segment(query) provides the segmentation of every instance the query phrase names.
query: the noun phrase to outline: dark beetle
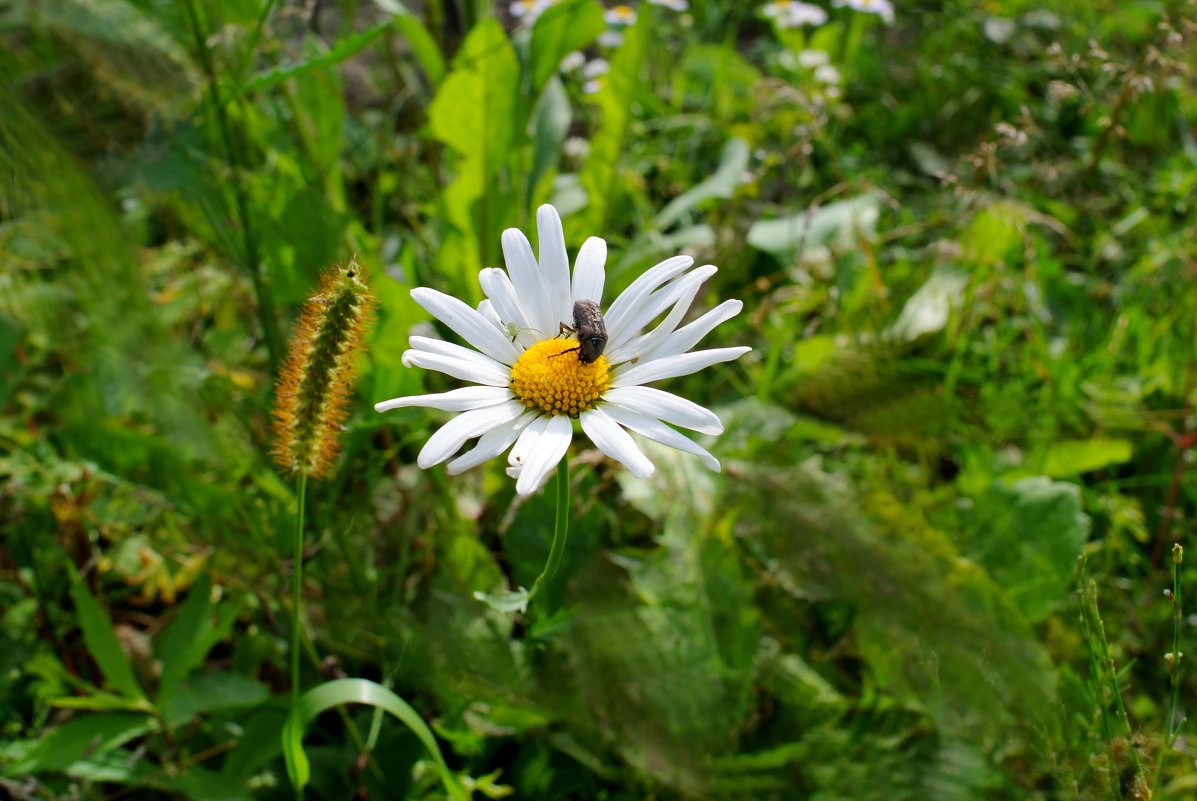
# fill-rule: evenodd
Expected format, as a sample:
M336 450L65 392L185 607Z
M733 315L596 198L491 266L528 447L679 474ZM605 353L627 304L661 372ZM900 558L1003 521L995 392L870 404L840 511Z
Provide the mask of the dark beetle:
M604 351L608 338L604 320L597 304L589 300L576 300L573 307L574 327L571 328L562 322L561 330L576 333L579 343L579 347L565 351L560 355L577 351L579 360L583 364L593 363Z
M579 341L579 360L586 364L593 363L603 352L606 346L608 338L604 320L597 304L589 300L579 300L574 303L573 311L575 328Z

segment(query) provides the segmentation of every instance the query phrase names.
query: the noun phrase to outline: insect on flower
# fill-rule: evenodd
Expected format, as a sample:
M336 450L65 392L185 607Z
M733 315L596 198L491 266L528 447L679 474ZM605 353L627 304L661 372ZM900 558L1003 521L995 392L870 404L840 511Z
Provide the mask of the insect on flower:
M528 333L541 333L535 329L530 327L522 326L515 322L502 322L501 327L514 344L521 334Z
M577 351L582 364L592 364L602 355L608 340L608 335L602 315L596 303L590 300L583 299L575 301L573 308L574 325L572 328L563 323L559 324L561 332L576 333L580 346L555 354L559 356Z

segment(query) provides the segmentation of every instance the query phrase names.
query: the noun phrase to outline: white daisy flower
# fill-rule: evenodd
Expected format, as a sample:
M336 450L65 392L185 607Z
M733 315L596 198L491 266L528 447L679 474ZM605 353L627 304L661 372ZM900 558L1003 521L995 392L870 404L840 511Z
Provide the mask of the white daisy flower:
M541 13L551 5L550 0L516 0L510 4L509 10L512 17L518 19L524 19L528 24L532 24Z
M608 60L598 58L587 62L582 66L582 76L588 79L593 79L608 73L610 68Z
M607 30L598 36L597 42L600 46L610 48L615 48L621 45L624 40L624 35L621 31L615 30Z
M816 81L826 84L839 84L841 80L841 75L837 68L829 64L825 64L815 69L814 74Z
M584 137L575 137L568 137L563 144L562 151L564 155L572 159L580 161L587 157L591 149L589 140Z
M604 12L604 19L608 25L623 26L629 26L635 23L638 18L634 9L627 5L618 5Z
M471 346L413 335L402 363L437 371L474 384L444 393L396 398L376 404L377 411L416 406L460 413L431 436L416 459L423 470L446 461L449 474L458 474L510 450L508 461L520 495L532 494L561 460L573 439L573 418L598 449L642 478L652 474L654 467L633 440L628 431L698 457L711 470L721 469L713 455L671 426L719 435L724 428L715 413L679 396L645 385L667 378L688 375L715 364L735 360L751 348L729 347L689 352L710 330L739 313L743 302L729 299L687 325L679 327L703 283L717 271L710 265L691 270L693 259L684 255L667 259L642 274L602 312L607 336L605 351L586 363L577 338L560 336L564 324L573 325L575 301L591 301L601 307L605 278L606 242L591 236L579 249L571 276L560 217L555 208L546 204L538 209L539 261L522 231L508 228L501 237L507 269L483 268L478 279L487 298L475 309L455 298L430 288L413 288L411 297ZM479 438L473 450L454 456L472 438Z
M773 0L760 9L765 16L774 20L779 28L791 28L806 25L818 26L824 24L828 18L826 11L818 6L813 5L795 0Z
M875 14L881 16L885 22L890 23L894 22L894 9L890 0L832 0L832 5L837 8L846 7L858 11Z
M805 49L798 53L798 62L803 68L810 69L814 69L826 65L830 63L829 55L823 50Z
M650 4L664 7L679 13L687 11L689 7L687 0L649 0Z
M586 55L580 51L572 51L563 58L559 67L560 71L565 72L571 72L577 70L586 64Z

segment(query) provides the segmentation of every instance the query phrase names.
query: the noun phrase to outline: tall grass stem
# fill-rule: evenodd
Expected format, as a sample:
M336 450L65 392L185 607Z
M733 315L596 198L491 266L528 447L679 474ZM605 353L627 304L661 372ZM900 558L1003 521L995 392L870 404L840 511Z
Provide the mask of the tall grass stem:
M297 478L297 505L296 526L293 547L294 560L292 574L292 605L291 658L291 702L290 709L293 716L298 714L300 691L301 602L302 586L303 554L305 503L307 474L300 472ZM303 787L295 786L296 799L303 799Z

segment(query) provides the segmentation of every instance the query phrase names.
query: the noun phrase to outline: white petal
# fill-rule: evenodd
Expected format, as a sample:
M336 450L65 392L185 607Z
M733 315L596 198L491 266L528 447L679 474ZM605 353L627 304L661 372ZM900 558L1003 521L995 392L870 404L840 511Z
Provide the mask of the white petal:
M449 462L446 471L451 475L457 475L501 454L513 444L526 424L531 420L533 413L526 413L518 418L488 431L481 436L476 446L471 450Z
M444 393L402 397L378 403L374 407L377 412L384 412L395 408L412 407L420 407L433 408L451 412L457 412L497 405L513 398L508 388L489 386L474 386L457 389Z
M421 469L426 469L444 461L456 453L468 439L479 436L492 429L515 419L524 411L524 406L514 400L500 405L464 412L451 420L435 432L429 439L418 456L417 463Z
M715 413L689 400L657 388L642 386L627 386L608 390L603 396L603 402L638 413L660 419L668 423L706 434L716 435L723 432L724 427Z
M652 352L677 326L688 312L700 288L700 284L695 283L689 286L662 322L650 332L636 337L615 348L608 348L607 359L611 367Z
M528 452L516 484L516 493L522 495L528 495L536 490L550 471L558 465L567 450L572 439L572 425L568 417L557 415L548 418L544 428L532 449Z
M557 331L557 322L551 321L554 316L550 309L547 292L529 242L525 235L516 228L504 230L501 240L507 270L521 306L525 310L528 327L539 329Z
M539 207L537 211L537 220L539 247L539 265L541 276L547 287L550 309L560 322L572 322L572 307L569 262L560 215L553 206L546 204Z
M500 362L510 365L518 359L520 352L496 327L474 309L458 299L433 289L425 287L419 287L411 290L411 297L419 304L475 348Z
M646 478L654 472L654 466L640 450L630 436L609 416L601 410L593 409L582 413L580 419L583 430L599 449L608 456L623 464L637 477Z
M529 327L527 317L509 277L505 271L497 268L486 268L479 272L479 282L484 292L490 300L501 322L505 324L512 323L521 328Z
M540 416L535 418L524 428L508 456L509 467L507 471L508 475L516 478L521 473L529 454L536 444L547 425L549 420L549 416Z
M509 367L492 358L472 349L441 339L414 335L409 337L409 343L411 350L405 352L401 358L405 366L411 366L406 360L409 353L413 351L424 351L429 353L438 354L469 362L476 363L481 369L490 368L504 372L509 372Z
M672 448L698 456L703 463L714 472L720 472L721 468L719 461L704 448L658 420L618 407L607 407L606 411L612 419L641 435Z
M510 372L498 366L492 367L476 360L460 358L418 349L412 349L405 352L402 357L402 363L409 367L415 366L443 373L462 380L494 387L507 387L510 382Z
M631 313L619 332L612 337L608 345L618 347L625 343L669 307L681 300L692 287L698 287L718 271L713 265L706 265L687 274L653 293L636 309Z
M612 387L622 387L648 383L666 378L688 375L703 369L714 364L733 360L752 349L748 347L729 347L667 356L623 369L616 374L612 382Z
M650 348L642 351L642 359L654 360L661 357L684 353L688 351L718 325L737 315L744 308L741 300L728 300L682 328L670 334Z
M604 316L609 335L620 332L626 319L643 301L656 288L688 269L694 263L690 256L675 256L652 267L636 279L611 305Z
M491 300L488 298L482 300L478 305L477 310L487 321L491 323L502 332L503 330L503 322L495 309Z
M573 274L572 300L589 299L601 306L602 297L605 281L605 262L607 254L607 246L605 240L597 237L590 237L583 243L576 257Z

